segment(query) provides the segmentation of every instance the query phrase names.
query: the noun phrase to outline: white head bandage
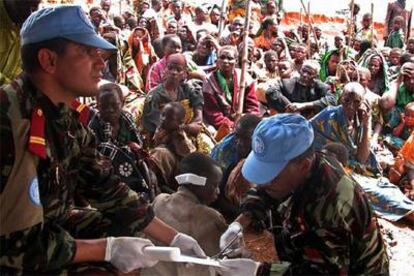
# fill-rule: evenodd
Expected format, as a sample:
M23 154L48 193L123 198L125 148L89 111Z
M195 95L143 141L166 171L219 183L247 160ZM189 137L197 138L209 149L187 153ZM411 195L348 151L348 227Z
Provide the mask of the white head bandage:
M200 186L204 186L206 183L207 179L206 177L202 177L195 174L189 173L184 173L186 174L181 174L176 176L175 178L179 185L188 184L190 184Z

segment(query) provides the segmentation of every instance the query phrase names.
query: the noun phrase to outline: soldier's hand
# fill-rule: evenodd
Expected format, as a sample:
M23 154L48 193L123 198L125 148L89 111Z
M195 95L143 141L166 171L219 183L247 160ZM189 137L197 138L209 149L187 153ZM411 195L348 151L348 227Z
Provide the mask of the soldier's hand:
M220 238L220 249L223 250L227 247L229 248L227 249L237 249L242 247L243 245L243 231L242 233L243 228L240 223L236 222L232 222L229 226L225 232L224 232Z
M182 233L178 233L173 239L170 244L171 247L176 247L180 248L181 252L185 255L198 257L205 258L206 256L204 252L195 239L188 235Z
M234 275L243 276L255 276L260 265L260 263L246 258L241 258L239 259L232 259L220 260L220 263L221 267L216 269L217 272L224 276L230 276Z
M105 261L109 262L113 265L119 270L123 273L127 273L142 267L149 267L153 266L158 263L158 261L148 256L146 256L143 249L148 246L155 246L150 240L140 238L128 237L120 237L116 238L112 237L107 238L107 243L105 255Z

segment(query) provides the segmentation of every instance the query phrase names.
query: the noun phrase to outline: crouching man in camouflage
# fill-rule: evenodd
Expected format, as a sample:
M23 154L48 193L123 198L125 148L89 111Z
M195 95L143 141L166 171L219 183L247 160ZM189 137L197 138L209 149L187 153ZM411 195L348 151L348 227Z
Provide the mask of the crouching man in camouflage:
M80 272L93 273L94 267L108 271L128 272L138 268L154 265L157 261L145 255L145 247L152 244L149 240L136 238L139 230L167 245L179 247L184 254L206 256L194 239L173 229L155 217L151 207L136 193L131 190L111 173L111 165L97 154L93 136L80 122L83 107L71 108L74 100L80 96L96 96L104 65L103 55L108 51L116 51L114 47L96 34L92 25L79 6L62 6L53 8L46 8L33 13L26 21L21 29L23 75L10 84L0 88L0 144L1 148L0 171L0 270L2 274L14 274L18 273L35 274L43 273L52 274ZM84 209L73 209L73 199L76 191L89 201L94 208Z
M389 266L384 244L377 221L362 188L346 174L337 160L322 153L313 151L314 133L311 124L302 116L295 114L281 114L264 120L256 127L252 139L252 150L242 167L242 174L249 182L257 184L257 188L250 191L242 207L242 214L229 227L221 237L220 246L224 246L236 236L240 234L241 229L251 223L259 225L268 220L270 210L273 218L270 229L273 234L276 250L280 260L291 263L285 273L292 275L352 275L357 274L380 275L389 274ZM259 270L262 275L279 275L285 268L284 263L261 264ZM237 273L239 267L247 268L256 266L249 260L238 260L232 272Z

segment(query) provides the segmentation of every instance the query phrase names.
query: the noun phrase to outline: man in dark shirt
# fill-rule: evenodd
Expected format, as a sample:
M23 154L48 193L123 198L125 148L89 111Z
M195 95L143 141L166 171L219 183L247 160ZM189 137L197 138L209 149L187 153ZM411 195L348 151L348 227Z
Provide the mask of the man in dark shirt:
M287 112L298 112L307 117L314 115L329 105L336 105L336 100L334 95L329 91L329 87L321 81L317 79L318 74L320 70L320 66L318 62L313 60L306 60L303 65L300 71L300 76L294 78L281 80L277 85L269 88L266 92L266 97L269 107L280 113Z

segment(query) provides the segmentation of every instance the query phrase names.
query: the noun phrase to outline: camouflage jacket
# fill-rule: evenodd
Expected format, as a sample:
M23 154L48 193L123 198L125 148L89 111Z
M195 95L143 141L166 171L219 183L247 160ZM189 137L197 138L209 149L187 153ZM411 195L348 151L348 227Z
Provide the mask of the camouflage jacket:
M0 238L1 242L0 257L0 268L19 271L50 271L63 268L71 263L76 251L75 238L63 226L69 215L69 211L73 206L73 198L75 191L87 199L102 215L116 225L120 235L124 235L128 231L134 233L143 229L154 217L151 207L117 178L113 174L110 162L99 155L96 150L94 136L78 121L78 113L62 104L57 107L43 94L34 87L27 77L23 76L12 83L0 88L0 145L1 149L0 166L0 207L1 217ZM44 145L46 149L46 158L39 157L29 152L29 144L33 138L27 134L39 123L33 120L33 110L37 110L39 115L44 116ZM29 179L23 176L28 172L33 173ZM27 125L29 129L20 129L20 125ZM27 163L27 159L35 159L33 163ZM40 145L42 138L36 138ZM84 238L98 238L92 236Z
M303 275L326 274L330 275L363 274L373 275L388 274L388 258L378 224L364 192L341 168L337 161L321 154L317 153L316 161L311 176L307 182L299 188L285 201L278 204L262 190L250 190L245 200L242 207L244 213L249 212L256 221L265 219L270 209L272 211L273 219L272 231L275 241L276 250L280 260L292 263L287 273L293 275ZM278 264L273 264L264 269L270 275L278 270Z

